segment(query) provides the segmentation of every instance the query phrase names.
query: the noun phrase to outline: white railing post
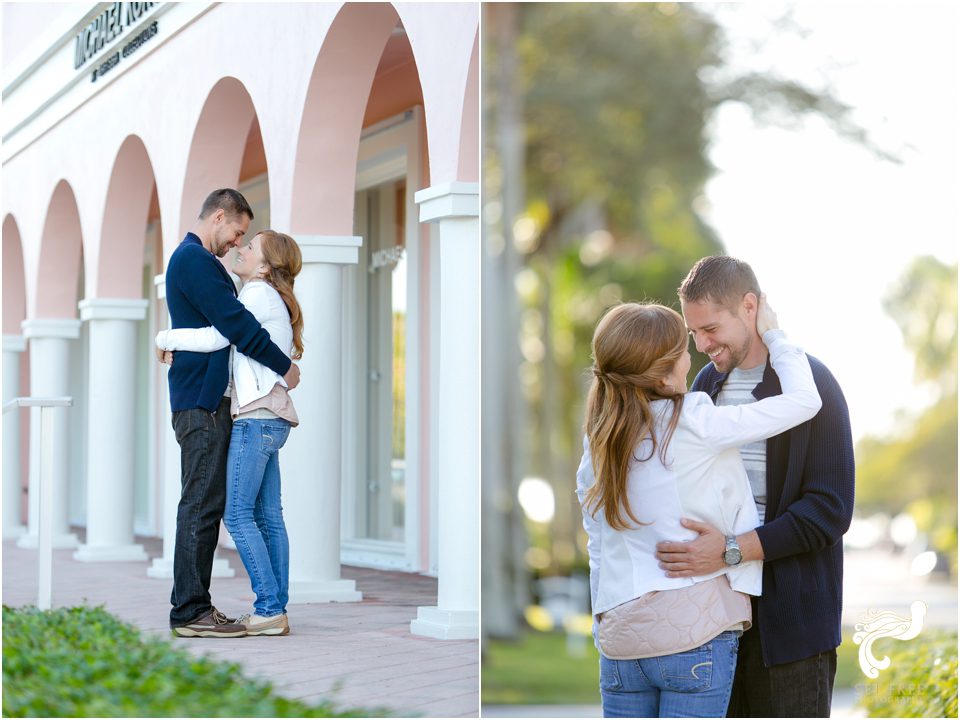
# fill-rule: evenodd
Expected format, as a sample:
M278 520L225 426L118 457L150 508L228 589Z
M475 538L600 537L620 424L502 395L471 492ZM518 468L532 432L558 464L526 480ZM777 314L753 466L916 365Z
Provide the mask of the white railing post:
M22 407L36 408L40 416L40 437L39 476L38 549L38 592L37 607L41 610L49 610L52 605L52 560L53 538L53 466L55 417L54 408L71 406L73 401L71 397L57 397L55 398L16 398L3 405L3 413Z

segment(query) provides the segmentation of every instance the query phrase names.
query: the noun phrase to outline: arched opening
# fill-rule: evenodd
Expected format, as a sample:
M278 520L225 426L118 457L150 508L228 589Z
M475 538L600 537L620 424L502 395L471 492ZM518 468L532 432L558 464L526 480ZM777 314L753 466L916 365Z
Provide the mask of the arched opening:
M479 124L480 112L479 103L480 93L479 86L480 82L479 71L479 28L474 42L463 100L463 108L460 132L459 160L458 164L457 179L466 182L479 182L479 168L480 148Z
M259 231L271 227L271 217L269 177L266 155L258 117L254 115L250 125L242 152L242 158L237 183L237 187L247 200L254 212L255 217L251 222L246 237L251 238Z
M266 176L266 164L257 116L251 97L242 83L234 77L224 77L211 89L198 120L190 148L182 197L180 217L180 236L167 241L167 257L194 224L203 201L212 190L227 187L239 188L241 181ZM255 221L261 220L261 215L254 206ZM264 187L265 197L269 200L268 188Z
M78 304L85 286L84 245L78 208L73 189L67 181L61 180L55 187L48 206L41 236L32 313L29 312L31 301L28 296L28 323L37 327L30 335L30 395L65 395L72 398L73 406L58 415L63 423L60 427L65 436L54 437L54 545L64 547L75 547L76 540L67 527L85 522L88 383L88 336L78 318ZM30 451L29 508L31 530L28 542L33 540L38 501L35 490L38 486L39 446L32 439ZM31 417L31 436L38 432L37 417Z
M162 370L155 361L152 349L154 336L159 329L166 326L166 309L156 296L155 277L163 272L163 241L161 217L153 163L141 138L131 134L122 142L115 159L107 192L96 267L87 286L87 298L147 301L144 319L136 321L135 348L129 348L135 369L133 423L135 427L133 443L134 526L138 534L157 535L162 527L162 489L158 480L162 431L156 410L164 402Z
M343 518L341 522L342 560L354 564L428 570L420 549L429 541L429 474L421 454L427 403L420 403L426 354L420 347L430 328L422 287L427 281L428 234L421 230L413 195L427 184L425 126L420 73L407 33L395 8L386 3L345 4L330 27L313 69L298 139L290 223L297 235L360 236L359 262L343 269Z
M49 204L42 234L37 272L35 310L32 316L38 318L76 318L82 277L82 236L78 208L72 188L66 181L61 180L56 186Z
M17 222L11 214L4 218L2 229L3 337L4 366L3 371L3 402L29 395L29 361L22 335L21 323L26 317L26 292L22 242ZM26 523L28 470L29 433L28 410L20 409L4 417L3 426L3 520L4 538L15 537L21 534Z
M339 12L328 32L313 69L303 112L298 140L292 193L291 228L295 233L322 235L350 235L353 230L354 185L360 136L374 80L387 42L398 25L398 15L389 3L347 3ZM395 106L394 101L383 105Z
M3 301L3 335L21 335L21 322L26 318L26 292L22 245L18 226L13 216L8 214L4 219L2 227Z

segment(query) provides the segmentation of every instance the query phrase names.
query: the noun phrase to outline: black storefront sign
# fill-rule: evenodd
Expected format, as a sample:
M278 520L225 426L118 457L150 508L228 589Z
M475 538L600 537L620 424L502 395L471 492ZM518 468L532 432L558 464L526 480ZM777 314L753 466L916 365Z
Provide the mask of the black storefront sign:
M90 60L100 53L127 28L131 27L141 21L150 10L160 3L148 2L116 2L108 7L91 21L75 38L74 69L79 69ZM153 22L150 26L131 38L121 50L116 50L102 61L92 74L91 81L95 81L117 66L122 58L128 57L159 32L157 23Z

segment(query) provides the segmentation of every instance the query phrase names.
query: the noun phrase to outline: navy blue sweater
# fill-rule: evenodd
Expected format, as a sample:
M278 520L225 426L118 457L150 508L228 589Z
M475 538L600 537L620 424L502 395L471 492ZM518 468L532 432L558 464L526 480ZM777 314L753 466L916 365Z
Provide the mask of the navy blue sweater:
M842 572L843 568L842 537L849 527L853 514L855 471L853 446L847 405L839 385L826 367L818 360L808 355L815 383L822 400L822 408L813 419L767 440L766 474L767 504L764 524L756 529L764 552L762 596L758 599L759 617L755 619L760 635L764 663L768 666L796 661L836 648L841 642ZM719 372L710 362L698 375L690 390L707 392L715 402L727 375ZM752 393L758 399L782 394L780 382L768 359L763 378Z
M238 299L234 283L220 261L203 246L198 236L189 232L171 256L166 273L166 298L173 328L199 328L212 325L234 345L239 352L258 361L283 376L289 369L291 360L272 342L268 333ZM212 412L217 409L228 384L230 347L210 353L176 351L168 377L172 412L200 407Z

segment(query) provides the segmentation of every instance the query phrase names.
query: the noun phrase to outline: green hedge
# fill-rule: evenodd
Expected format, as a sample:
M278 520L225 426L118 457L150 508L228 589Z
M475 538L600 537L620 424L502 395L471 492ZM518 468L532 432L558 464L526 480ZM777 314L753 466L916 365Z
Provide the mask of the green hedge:
M881 671L878 679L870 680L862 676L857 688L860 697L859 704L866 709L870 717L958 717L958 654L956 633L929 631L912 640L881 639L873 646L873 654L877 657L890 656L891 666Z
M145 639L137 629L120 621L101 608L77 607L42 612L33 607L11 608L3 606L3 715L9 717L147 717L358 717L385 714L379 711L338 709L327 702L314 706L276 696L269 683L247 679L238 664L199 659L183 649L174 649L169 639Z

